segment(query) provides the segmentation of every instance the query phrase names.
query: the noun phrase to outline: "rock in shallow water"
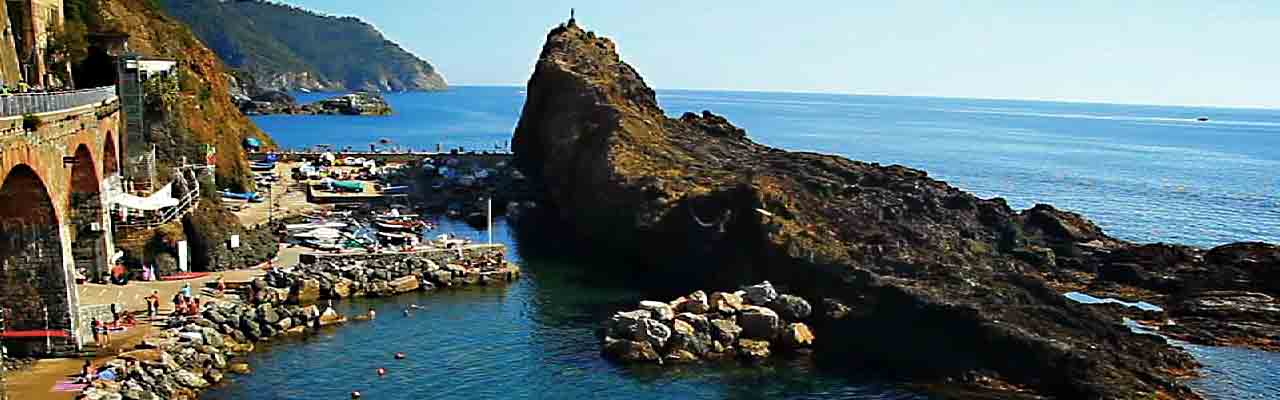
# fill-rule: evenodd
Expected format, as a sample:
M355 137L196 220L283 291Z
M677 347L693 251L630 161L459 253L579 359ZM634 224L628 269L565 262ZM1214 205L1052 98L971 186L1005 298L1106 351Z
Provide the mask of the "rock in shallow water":
M799 348L811 346L816 337L807 325L803 323L789 323L783 330L781 336L781 341L783 345L792 348Z
M738 355L745 360L751 362L759 362L769 357L771 354L769 342L761 340L741 339L737 343Z

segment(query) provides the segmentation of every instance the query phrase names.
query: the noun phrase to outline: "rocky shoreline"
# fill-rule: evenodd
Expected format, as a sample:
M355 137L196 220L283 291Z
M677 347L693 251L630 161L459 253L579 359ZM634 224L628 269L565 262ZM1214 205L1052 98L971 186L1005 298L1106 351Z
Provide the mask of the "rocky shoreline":
M812 315L813 308L804 298L788 294L780 294L766 281L731 293L697 291L669 302L641 301L637 310L616 313L606 321L602 330L604 356L625 362L680 363L737 358L750 363L762 362L778 351L807 352L816 339L813 330L804 321Z
M519 268L505 261L505 246L481 246L477 248L418 254L337 256L313 258L313 263L271 271L264 277L246 283L243 288L247 302L234 298L207 304L198 316L171 317L159 333L148 336L136 349L120 354L99 368L113 370L118 378L113 381L97 380L83 392L84 398L92 400L126 400L197 399L200 392L222 381L227 373L246 374L252 372L246 363L235 361L254 350L256 344L284 336L304 335L321 327L345 323L349 320L331 308L310 304L321 299L392 296L415 291L427 291L439 288L505 284L520 278Z
M1201 367L1190 354L1158 337L1134 333L1121 320L1133 311L1077 303L1064 297L1066 291L1166 305L1166 312L1154 314L1166 334L1199 342L1269 348L1275 341L1280 247L1263 243L1237 243L1206 250L1160 244L1142 245L1112 238L1084 217L1046 205L1015 211L1001 198L982 199L929 176L925 171L806 152L791 152L758 144L725 118L706 111L669 118L640 74L618 56L613 42L569 22L550 31L528 86L526 100L512 143L517 166L544 189L539 203L549 221L536 225L628 259L651 275L722 287L769 279L809 298L833 299L848 310L820 327L824 340L815 343L815 353L842 367L876 370L928 385L972 387L991 398L1024 398L1029 394L1066 398L1128 398L1199 399L1183 381Z

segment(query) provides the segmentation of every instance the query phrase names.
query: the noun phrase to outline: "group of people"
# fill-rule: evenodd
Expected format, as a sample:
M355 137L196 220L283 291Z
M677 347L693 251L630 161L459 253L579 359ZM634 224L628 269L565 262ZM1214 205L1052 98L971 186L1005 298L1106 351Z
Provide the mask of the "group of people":
M190 284L184 284L180 291L174 295L173 301L174 303L174 315L194 316L199 314L201 310L201 300L193 295Z

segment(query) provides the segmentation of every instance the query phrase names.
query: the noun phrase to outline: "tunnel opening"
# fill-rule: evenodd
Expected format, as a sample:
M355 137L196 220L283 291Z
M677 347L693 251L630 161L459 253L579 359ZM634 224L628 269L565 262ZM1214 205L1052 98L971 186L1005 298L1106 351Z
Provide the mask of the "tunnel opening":
M44 332L46 335L31 335L39 339L26 342L6 340L6 344L14 354L48 353L51 349L43 347L51 342L44 339L49 332L69 331L72 327L70 299L68 289L70 282L66 273L58 217L55 206L43 181L33 169L24 164L11 169L0 185L0 306L6 313L5 327L7 332Z

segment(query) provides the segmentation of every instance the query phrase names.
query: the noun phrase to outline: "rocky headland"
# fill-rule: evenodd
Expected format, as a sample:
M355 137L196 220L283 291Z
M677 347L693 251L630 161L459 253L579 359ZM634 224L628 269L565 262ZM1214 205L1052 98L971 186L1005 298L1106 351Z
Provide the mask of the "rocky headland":
M1190 355L1159 337L1134 333L1120 322L1128 311L1076 303L1062 296L1068 289L1166 305L1163 319L1205 321L1199 324L1178 324L1191 337L1268 336L1275 320L1279 247L1267 244L1234 244L1207 250L1165 245L1140 245L1112 238L1084 217L1043 205L1021 211L1010 208L1002 198L981 199L909 167L862 162L830 155L784 151L752 142L743 129L708 111L669 118L637 71L620 59L613 42L570 23L551 30L528 84L527 99L512 141L518 167L545 189L541 202L549 220L537 229L560 228L565 234L611 254L626 256L661 281L674 277L715 287L731 287L767 279L809 299L822 298L822 319L813 323L823 339L813 345L819 361L977 392L993 398L1022 398L1035 394L1061 398L1200 398L1181 382L1200 366ZM1245 312L1232 304L1255 304ZM1242 337L1226 343L1253 342Z

